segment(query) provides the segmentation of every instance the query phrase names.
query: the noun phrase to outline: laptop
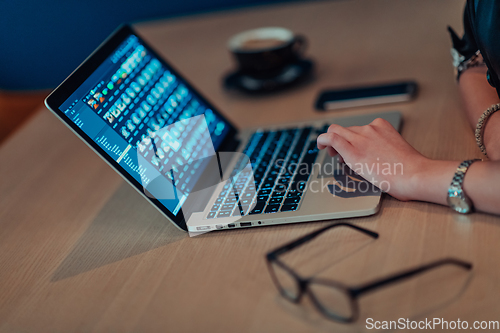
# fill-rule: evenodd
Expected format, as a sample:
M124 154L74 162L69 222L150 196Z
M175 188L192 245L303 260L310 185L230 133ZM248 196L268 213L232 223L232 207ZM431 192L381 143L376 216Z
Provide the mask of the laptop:
M119 28L109 37L60 85L46 98L45 103L49 109L175 226L194 235L210 231L362 216L377 213L382 192L341 163L316 148L316 136L327 131L329 124L336 123L344 126L365 125L379 117L386 119L398 130L402 118L399 112L389 112L352 117L327 119L296 123L280 124L258 128L239 129L182 77L175 68L159 55L130 27L125 25Z

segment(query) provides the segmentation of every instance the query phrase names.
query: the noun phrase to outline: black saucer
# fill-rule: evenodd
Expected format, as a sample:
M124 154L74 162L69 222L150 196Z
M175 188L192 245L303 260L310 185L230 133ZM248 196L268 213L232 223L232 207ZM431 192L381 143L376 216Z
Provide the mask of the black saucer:
M313 68L313 62L310 60L302 59L285 67L278 73L270 77L256 77L244 74L238 71L231 73L224 78L224 86L228 89L236 89L251 93L269 92L279 90L288 87L301 81L311 73Z

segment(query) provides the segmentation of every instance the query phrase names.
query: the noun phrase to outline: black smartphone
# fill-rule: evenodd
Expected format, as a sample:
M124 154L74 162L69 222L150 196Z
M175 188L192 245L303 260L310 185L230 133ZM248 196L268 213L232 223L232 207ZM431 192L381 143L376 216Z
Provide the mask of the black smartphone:
M413 81L406 81L395 83L372 86L357 87L335 90L328 90L322 91L316 101L315 106L317 110L322 111L332 110L355 107L410 101L415 97L418 89L417 83Z

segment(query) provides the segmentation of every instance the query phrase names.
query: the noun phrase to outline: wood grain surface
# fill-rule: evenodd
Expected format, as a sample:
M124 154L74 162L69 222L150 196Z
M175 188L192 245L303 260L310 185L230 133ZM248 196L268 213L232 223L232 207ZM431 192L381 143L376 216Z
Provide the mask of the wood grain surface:
M448 268L378 291L360 299L361 318L350 326L329 321L319 315L307 298L298 306L282 299L270 279L263 257L269 250L324 225L319 222L215 232L192 238L177 230L47 110L43 109L1 147L0 155L0 332L365 332L365 318L379 320L441 318L448 320L500 320L499 294L500 290L500 218L484 214L457 215L447 207L419 202L401 202L386 196L378 215L348 220L379 233L379 239L371 240L343 227L333 231L284 259L304 275L316 275L353 285L447 256L473 262L473 273ZM404 114L402 135L421 152L432 158L463 160L480 156L462 110L449 55L450 42L446 30L448 24L460 30L464 0L353 0L349 1L319 1L276 5L140 24L136 26L139 33L177 68L237 125L246 126L324 117L313 110L313 103L319 91L325 88L401 79L415 79L421 87L418 98L412 103L339 111L340 116L398 109ZM314 59L316 67L314 80L281 93L257 97L226 91L220 86L223 75L235 67L225 45L230 35L259 26L283 26L305 35L309 42L308 57Z

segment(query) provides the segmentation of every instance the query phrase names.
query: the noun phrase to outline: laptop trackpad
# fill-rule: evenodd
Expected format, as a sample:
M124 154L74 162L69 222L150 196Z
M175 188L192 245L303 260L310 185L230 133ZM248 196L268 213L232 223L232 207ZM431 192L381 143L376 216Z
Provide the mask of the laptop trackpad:
M322 182L328 183L326 186L329 192L335 196L346 198L349 198L365 196L377 196L381 194L380 189L372 184L356 173L345 164L339 162L338 155L332 157L326 154L321 164L320 171L319 169L317 177ZM330 180L326 178L332 178Z

